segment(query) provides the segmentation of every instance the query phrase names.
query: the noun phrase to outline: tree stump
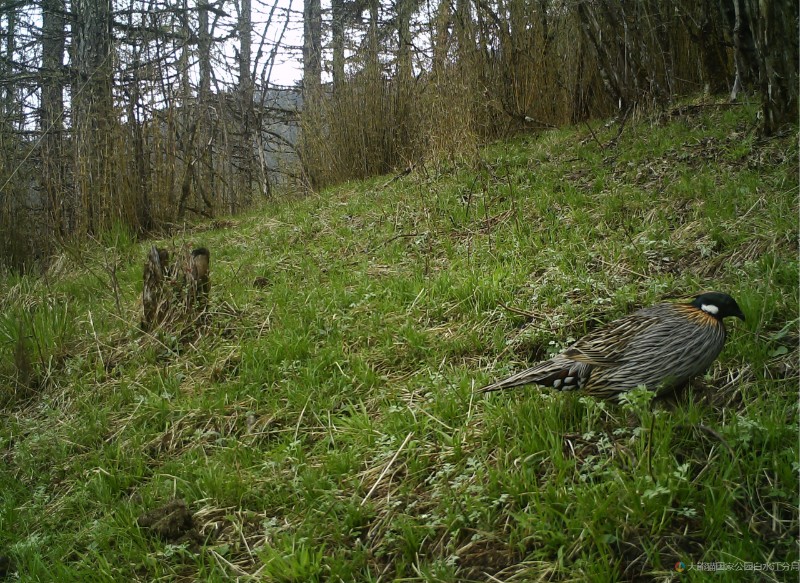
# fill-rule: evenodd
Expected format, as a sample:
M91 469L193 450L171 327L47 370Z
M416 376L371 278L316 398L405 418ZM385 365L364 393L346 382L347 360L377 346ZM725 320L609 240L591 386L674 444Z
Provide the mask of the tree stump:
M188 279L188 286L187 309L202 314L206 312L208 304L208 297L210 289L209 269L210 265L210 253L207 248L201 247L192 251L190 261L190 276Z
M156 328L165 320L169 307L169 300L166 293L167 289L166 282L168 271L168 264L169 256L166 250L152 246L149 251L143 269L143 307L142 330L150 331Z
M180 320L195 321L207 311L210 286L210 253L207 248L201 247L189 252L188 248L179 252L174 266L169 264L169 254L166 250L152 246L149 252L143 270L143 307L142 330L151 331L163 325L174 323Z

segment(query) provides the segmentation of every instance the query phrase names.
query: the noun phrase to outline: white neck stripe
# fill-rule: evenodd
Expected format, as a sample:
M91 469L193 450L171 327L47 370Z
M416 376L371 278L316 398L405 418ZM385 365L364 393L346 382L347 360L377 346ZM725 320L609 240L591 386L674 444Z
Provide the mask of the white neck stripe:
M713 315L717 315L719 313L719 309L716 305L710 304L701 304L701 309L706 312Z

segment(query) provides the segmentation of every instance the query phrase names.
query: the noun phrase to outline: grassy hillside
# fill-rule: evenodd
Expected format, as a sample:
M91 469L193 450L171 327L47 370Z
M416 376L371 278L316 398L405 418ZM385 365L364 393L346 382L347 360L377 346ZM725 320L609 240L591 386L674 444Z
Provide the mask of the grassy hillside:
M303 200L269 204L262 211L187 231L175 241L208 246L212 255L211 321L204 328L140 333L141 267L148 244L133 244L124 233L112 233L85 251L66 254L42 279L6 277L0 284L0 377L4 410L0 433L0 554L10 560L9 574L26 581L590 581L702 579L703 572L676 573L675 564L797 561L798 557L798 153L796 133L762 142L756 132L754 106L688 105L661 116L629 122L618 138L616 125L570 128L488 147L474 160L431 163L403 177L348 184ZM472 390L549 355L600 324L658 300L677 301L712 288L733 294L747 315L747 322L731 321L727 346L709 373L675 398L653 403L641 392L621 406L533 387L483 397ZM739 580L740 572L716 573L714 581ZM795 578L797 573L764 573L767 580Z

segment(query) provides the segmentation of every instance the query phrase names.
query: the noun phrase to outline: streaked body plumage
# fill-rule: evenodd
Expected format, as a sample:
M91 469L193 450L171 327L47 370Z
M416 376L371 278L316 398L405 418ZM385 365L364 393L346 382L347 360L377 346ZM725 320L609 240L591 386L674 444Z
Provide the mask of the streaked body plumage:
M723 349L726 337L726 330L722 320L727 316L745 318L735 301L725 294L713 292L697 296L691 304L659 304L642 309L615 321L587 335L559 354L549 360L483 388L482 392L494 391L528 384L537 384L563 390L578 390L602 398L617 398L620 394L642 385L660 394L667 392L686 384L695 376L707 370Z

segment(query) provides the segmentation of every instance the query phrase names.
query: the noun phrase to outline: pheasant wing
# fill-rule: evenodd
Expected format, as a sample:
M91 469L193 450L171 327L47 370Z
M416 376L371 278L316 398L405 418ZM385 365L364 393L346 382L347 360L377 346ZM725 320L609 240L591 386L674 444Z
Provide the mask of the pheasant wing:
M631 340L648 329L658 324L661 319L655 315L648 314L643 310L629 315L615 321L583 337L561 354L566 358L599 367L605 367L617 365L624 360L626 349Z
M617 320L585 336L564 351L549 360L537 364L532 367L482 388L478 392L490 392L534 383L566 390L573 388L580 388L589 378L594 368L606 368L616 366L625 361L627 348L632 339L652 327L657 326L662 319L657 314L645 309Z

